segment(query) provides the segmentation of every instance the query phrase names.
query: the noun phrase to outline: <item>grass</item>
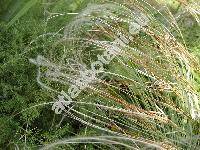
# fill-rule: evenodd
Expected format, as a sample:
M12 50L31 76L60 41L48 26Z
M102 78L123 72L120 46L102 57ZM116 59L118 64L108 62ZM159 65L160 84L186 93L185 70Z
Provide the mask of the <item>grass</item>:
M199 149L199 120L198 116L199 106L198 89L199 81L199 65L198 61L185 46L184 42L195 54L199 44L194 40L198 40L198 26L194 21L190 29L184 26L184 17L175 25L170 23L174 21L171 13L166 9L157 11L159 5L153 4L154 8L150 4L140 0L133 4L127 0L124 7L115 3L100 5L87 5L88 1L64 1L60 0L55 2L41 5L38 1L27 1L14 17L4 26L2 22L1 37L1 44L2 50L0 56L3 58L1 62L1 103L0 110L2 115L0 124L3 129L0 139L1 148L29 148L33 149L54 147L56 149L141 149L145 148L170 149ZM97 60L97 55L103 54L116 38L117 34L121 32L126 38L130 36L129 29L130 21L136 21L132 16L129 9L139 8L149 19L148 24L143 27L139 33L133 35L126 47L120 46L121 50L110 63L104 66L103 77L98 76L75 98L61 115L55 115L50 107L62 90L67 91L71 84L80 85L75 81L79 78L80 72L91 68L91 63ZM33 61L37 66L30 64L29 58L37 58ZM66 15L77 11L79 15ZM190 30L195 36L190 39ZM40 74L35 73L38 68ZM180 31L183 31L183 40ZM45 15L42 14L45 7ZM5 26L10 27L8 31Z
M17 12L17 13L8 23L8 25L7 23L8 28L13 25L16 21L20 19L20 17L21 17L32 7L36 4L37 0L31 0L27 2L24 7L21 8L19 12Z

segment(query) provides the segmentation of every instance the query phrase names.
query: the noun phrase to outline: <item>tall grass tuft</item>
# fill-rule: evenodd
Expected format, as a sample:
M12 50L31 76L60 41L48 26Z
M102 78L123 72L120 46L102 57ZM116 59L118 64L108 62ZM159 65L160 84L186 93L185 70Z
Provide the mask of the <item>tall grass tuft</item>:
M60 113L64 116L68 116L86 125L101 131L100 133L89 133L84 137L78 137L65 139L46 146L44 149L64 144L77 143L87 143L100 144L114 147L117 145L126 149L146 149L150 148L159 149L198 149L199 145L199 129L194 128L195 125L199 126L200 113L198 88L196 82L199 77L199 63L197 59L189 53L187 48L184 43L184 39L179 39L176 37L183 37L178 25L172 14L166 6L154 1L137 0L133 1L117 1L92 3L75 16L73 20L66 25L61 27L53 34L44 34L45 40L45 51L35 59L30 59L30 61L38 66L38 73L37 80L40 85L48 90L55 95L55 102L60 99L65 105ZM60 16L63 17L71 14L64 13ZM93 66L94 62L99 65ZM50 17L48 21L52 24ZM96 69L98 73L92 72ZM57 19L53 18L53 22Z

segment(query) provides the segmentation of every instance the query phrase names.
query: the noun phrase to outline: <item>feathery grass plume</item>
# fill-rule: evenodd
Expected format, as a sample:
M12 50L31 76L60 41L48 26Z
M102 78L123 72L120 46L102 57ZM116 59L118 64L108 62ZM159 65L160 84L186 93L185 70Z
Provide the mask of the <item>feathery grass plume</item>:
M37 80L40 85L59 96L52 108L56 113L66 115L88 126L101 130L107 137L95 135L92 137L81 137L60 141L48 146L70 143L92 143L115 144L123 146L129 149L155 148L156 149L190 149L198 147L199 141L198 136L199 130L193 128L193 124L199 124L200 115L199 100L199 96L195 81L199 73L198 61L190 54L184 44L184 40L180 41L176 39L176 35L181 35L181 32L174 17L166 6L161 6L160 3L142 0L137 0L133 1L116 1L91 4L76 16L73 21L58 30L50 39L46 38L46 42L50 45L44 55L40 55L35 59L31 59L31 62L38 65L38 75Z
M183 13L188 12L193 16L198 24L199 26L200 24L200 17L199 19L200 15L200 2L195 0L193 0L190 2L189 2L186 0L177 0L182 6L183 4L183 6L185 10L184 12L183 10Z

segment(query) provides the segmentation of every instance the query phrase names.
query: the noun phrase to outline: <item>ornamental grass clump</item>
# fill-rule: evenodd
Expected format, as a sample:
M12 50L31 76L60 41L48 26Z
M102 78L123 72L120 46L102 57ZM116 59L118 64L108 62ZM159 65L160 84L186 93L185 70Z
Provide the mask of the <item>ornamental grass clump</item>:
M72 21L65 26L60 28L51 36L45 38L48 47L44 53L40 55L35 59L30 59L30 61L38 66L38 73L37 80L40 85L50 91L55 97L55 101L51 108L57 114L70 117L78 121L83 124L102 131L99 135L93 134L89 134L84 137L78 137L65 139L49 145L44 148L48 148L62 144L77 143L93 143L107 145L119 146L129 149L156 148L155 149L189 149L198 147L199 141L197 137L199 133L199 129L192 128L194 124L198 124L200 119L199 96L196 80L199 75L199 67L198 60L192 55L188 51L183 39L177 39L177 36L182 37L181 32L175 19L167 7L152 1L136 0L138 1L105 2L93 4L89 4L86 8L76 15Z

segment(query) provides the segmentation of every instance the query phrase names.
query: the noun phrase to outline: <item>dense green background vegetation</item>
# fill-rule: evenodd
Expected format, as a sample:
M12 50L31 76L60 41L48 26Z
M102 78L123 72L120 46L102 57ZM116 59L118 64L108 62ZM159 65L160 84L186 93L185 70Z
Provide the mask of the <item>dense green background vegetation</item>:
M52 142L59 139L75 135L84 135L86 126L81 124L66 117L64 119L61 125L58 125L62 116L54 114L49 105L43 105L26 110L26 109L41 103L52 101L52 98L50 94L39 86L36 80L36 73L37 67L29 63L29 58L34 58L43 50L39 49L32 49L29 47L29 43L45 31L46 27L45 19L48 15L48 11L55 12L71 12L78 11L85 7L90 0L59 0L53 1L21 0L1 0L0 3L0 149L12 149L18 145L20 149L24 148L27 149L29 148L34 149L41 145ZM182 18L179 22L185 38L189 50L200 58L200 52L199 54L200 46L199 27L190 17ZM63 23L61 19L61 22L47 28L54 29L54 26L59 26ZM71 15L64 21L65 25L71 19ZM87 129L87 132L99 132L92 129ZM76 145L72 148L79 149L83 149L84 145L78 148ZM188 26L188 20L192 24ZM196 129L200 128L197 124ZM89 146L88 149L93 148Z
M33 0L32 3L28 2L28 9L26 9L28 0L10 1L5 0L0 2L1 25L0 30L0 79L1 77L0 87L0 149L9 149L9 145L13 150L13 144L16 143L20 149L24 147L30 147L35 146L64 137L81 133L80 123L71 121L62 125L58 129L55 125L59 123L61 116L55 115L51 108L51 107L46 106L32 108L26 111L22 111L25 109L40 103L47 102L52 100L42 88L37 84L36 77L36 66L30 64L29 58L36 57L39 51L28 49L28 44L39 35L44 32L45 27L44 18L44 9L49 4L43 4L42 1L35 3ZM79 9L77 8L83 5L73 1L59 1L51 4L52 9L64 9L67 11L74 11L70 9ZM26 144L24 146L25 138L27 139ZM65 7L69 5L70 3L72 7ZM11 25L9 28L7 24Z

